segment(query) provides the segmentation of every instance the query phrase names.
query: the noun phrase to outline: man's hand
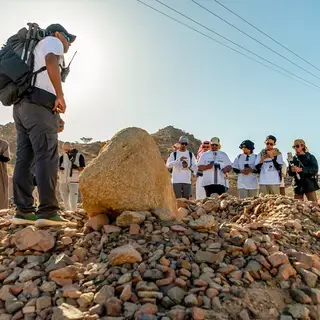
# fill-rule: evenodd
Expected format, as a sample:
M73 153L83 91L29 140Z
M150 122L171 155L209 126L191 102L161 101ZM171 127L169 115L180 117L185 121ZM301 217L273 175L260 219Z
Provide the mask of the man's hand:
M272 151L267 151L267 157L271 159L274 159L274 152Z
M214 166L214 164L209 164L207 165L206 166L206 170L209 170L213 168Z
M297 173L302 172L302 168L296 166L292 166L291 169L292 172L296 172Z
M186 157L182 156L180 159L180 161L183 161L187 159Z
M229 165L227 166L223 169L222 170L223 173L226 174L232 170L232 167Z
M184 169L188 168L188 163L185 161L183 161L182 164L183 168L186 168Z
M260 163L262 163L268 158L267 154L264 154L261 156Z
M65 113L66 109L66 104L63 96L57 96L57 100L56 98L55 103L53 110L54 112L61 113Z

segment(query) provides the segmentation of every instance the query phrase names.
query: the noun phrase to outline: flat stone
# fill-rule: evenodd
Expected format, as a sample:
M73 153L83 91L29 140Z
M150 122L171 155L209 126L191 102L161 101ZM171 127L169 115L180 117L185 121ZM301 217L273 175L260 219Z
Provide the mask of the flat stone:
M298 289L292 289L291 288L290 293L293 299L299 303L304 304L308 304L312 302L312 300L310 296L306 294L302 291Z
M116 220L116 225L120 227L128 227L132 224L137 224L139 225L144 222L146 216L138 212L130 211L124 211Z
M309 288L302 288L301 290L305 293L311 298L313 303L316 304L320 305L320 291L319 289Z
M304 306L300 304L295 304L293 305L288 305L286 308L287 313L288 313L292 316L297 319L309 319L309 309Z
M114 297L115 293L115 289L111 286L105 285L95 294L94 298L94 302L97 304L103 304L110 298Z
M318 276L310 271L306 270L302 268L297 268L298 273L300 274L304 281L309 287L314 288L316 285L318 278Z
M53 308L53 311L52 320L81 320L84 318L84 314L78 309L73 306L70 305L65 303L62 303L60 306Z
M118 227L113 225L104 225L103 230L104 228L104 233L108 234L113 233L119 233L121 232L121 228Z
M171 300L177 304L180 304L183 300L183 299L186 294L186 292L182 289L179 287L172 287L167 293L167 294Z
M15 298L12 300L7 300L5 303L5 308L8 313L12 314L20 310L24 307L24 303L20 301L19 301Z
M108 257L109 262L114 266L128 263L132 263L141 262L142 258L139 252L130 245L128 244L129 245L124 245L115 249L113 249L110 253Z
M90 217L87 223L87 226L91 228L96 231L97 231L101 230L104 226L105 225L109 225L109 219L107 215L105 214L99 214L93 217Z
M279 269L277 274L276 279L280 281L285 281L289 279L291 277L296 276L296 270L289 264L282 264Z
M269 262L270 262L273 267L277 267L284 264L289 264L289 259L287 255L281 252L275 252L267 258Z
M213 264L222 262L226 254L226 251L221 251L218 253L214 253L206 251L202 251L200 250L196 253L195 258L195 259L197 263L201 263L205 262Z
M36 279L44 275L45 274L41 271L38 271L30 269L27 269L22 271L19 276L19 281L22 282L27 282L27 281Z

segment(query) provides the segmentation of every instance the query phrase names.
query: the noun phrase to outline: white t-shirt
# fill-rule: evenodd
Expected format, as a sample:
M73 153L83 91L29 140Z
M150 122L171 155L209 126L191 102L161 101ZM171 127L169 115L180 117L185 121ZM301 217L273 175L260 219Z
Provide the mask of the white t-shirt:
M226 153L221 151L216 151L214 152L210 150L202 154L200 157L198 165L207 165L213 162L220 165L220 169L214 167L211 169L203 171L202 186L206 186L216 184L222 185L226 187L227 187L227 182L224 174L221 170L228 166L233 164L232 163Z
M48 54L52 53L58 56L62 59L63 58L64 50L62 42L56 37L50 36L46 37L37 44L34 51L34 72L47 65L45 59ZM56 95L55 89L54 88L49 77L47 70L40 72L37 76L36 80L35 87L39 88Z
M173 169L172 174L172 183L184 183L191 184L192 173L195 175L197 171L197 162L196 158L193 153L192 155L192 159L191 166L190 168L190 153L188 150L183 152L179 151L176 151L176 160L174 160L174 152L171 153L167 161L167 167ZM187 168L183 168L182 160L181 162L180 160L181 157L186 157L185 161L189 164Z
M258 189L258 179L256 174L252 173L245 175L241 173L238 174L238 179L237 183L238 189L243 189L254 190ZM258 157L254 154L252 154L248 156L244 154L240 154L234 161L232 167L239 170L244 170L246 164L248 164L250 168L255 169L255 165L256 157Z
M267 158L262 165L260 175L260 179L259 183L262 185L280 185L281 183L279 172L275 167L272 160L269 158ZM282 154L279 154L279 155L275 157L276 161L281 165L283 165L283 161ZM259 153L256 160L255 164L258 165L260 161L261 157L261 153Z

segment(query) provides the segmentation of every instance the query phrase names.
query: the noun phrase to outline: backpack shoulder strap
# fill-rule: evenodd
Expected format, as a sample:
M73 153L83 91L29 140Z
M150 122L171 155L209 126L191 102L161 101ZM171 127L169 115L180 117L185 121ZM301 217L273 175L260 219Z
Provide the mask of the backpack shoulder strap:
M174 160L178 159L177 158L177 151L175 151L174 154Z
M192 161L193 155L191 151L189 151L190 163L190 168L192 165Z

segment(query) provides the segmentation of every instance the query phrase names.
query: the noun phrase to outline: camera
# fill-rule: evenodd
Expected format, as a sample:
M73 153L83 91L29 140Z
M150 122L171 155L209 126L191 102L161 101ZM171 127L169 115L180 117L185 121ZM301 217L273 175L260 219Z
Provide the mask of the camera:
M189 164L185 161L182 161L183 166L184 165Z
M203 172L201 171L197 171L197 175L198 177L202 177L203 176Z
M220 164L219 163L215 163L214 166L216 169L220 169Z

